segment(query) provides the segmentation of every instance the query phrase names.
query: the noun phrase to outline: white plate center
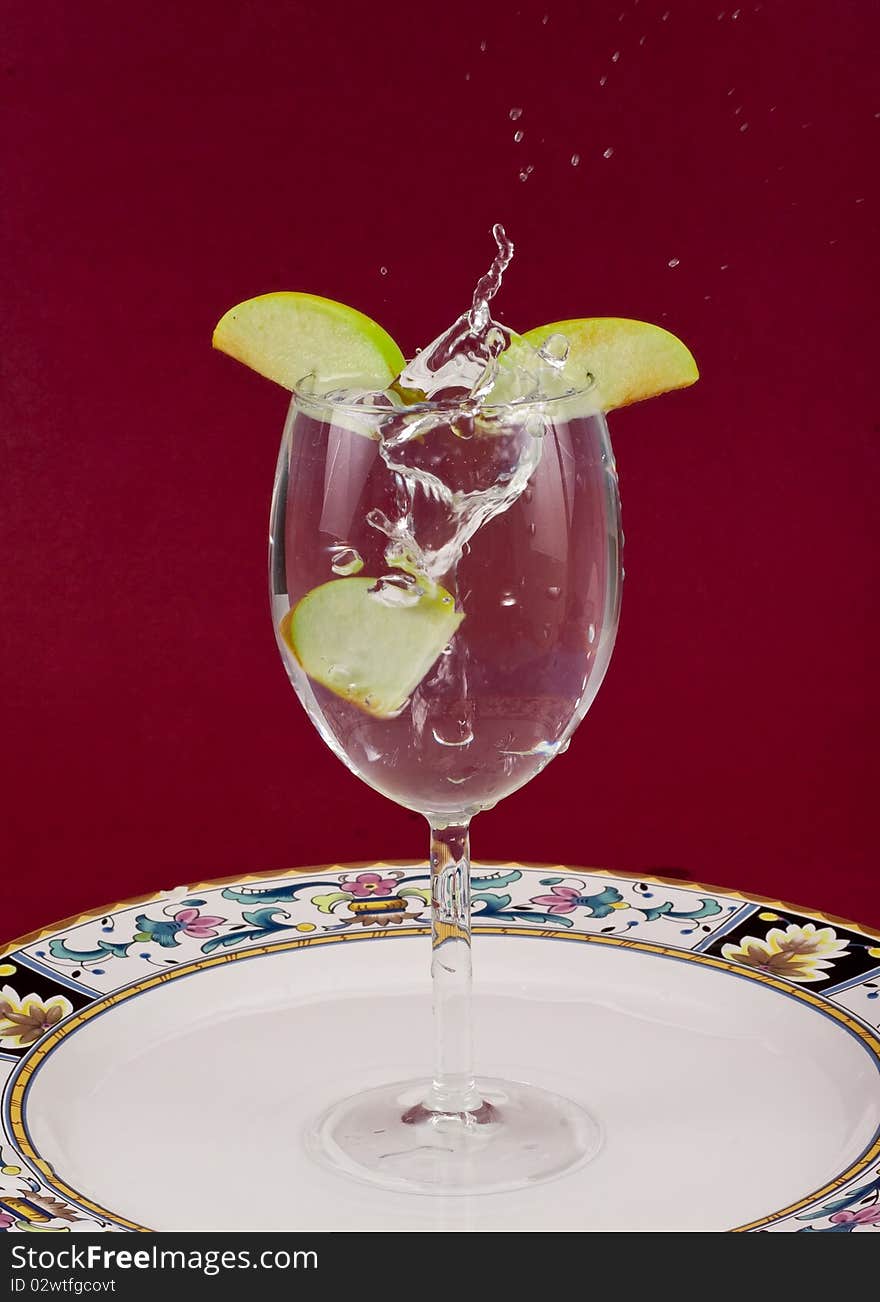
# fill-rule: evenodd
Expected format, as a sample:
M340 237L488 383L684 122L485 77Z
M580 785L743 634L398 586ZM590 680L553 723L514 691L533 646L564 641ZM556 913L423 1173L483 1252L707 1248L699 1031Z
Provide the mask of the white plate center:
M496 936L476 938L478 1071L535 1083L582 1102L605 1126L605 1148L589 1166L549 1184L511 1194L442 1198L384 1193L328 1171L309 1158L302 1138L316 1116L337 1098L370 1086L430 1071L429 943L425 937L322 946L229 962L169 981L113 1005L62 1040L32 1077L25 1116L35 1147L68 1185L116 1214L153 1229L334 1231L475 1230L718 1231L751 1222L809 1195L856 1160L880 1127L880 1084L874 1059L845 1027L801 1000L708 966L594 944Z

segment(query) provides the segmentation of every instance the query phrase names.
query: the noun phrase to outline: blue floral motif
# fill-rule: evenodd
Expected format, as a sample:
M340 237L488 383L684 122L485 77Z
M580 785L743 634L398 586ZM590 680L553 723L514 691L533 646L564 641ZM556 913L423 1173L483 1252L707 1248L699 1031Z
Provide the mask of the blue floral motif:
M880 1169L878 1177L868 1183L847 1191L844 1195L813 1210L799 1215L796 1220L815 1220L828 1217L830 1222L824 1226L807 1225L797 1232L852 1232L860 1228L880 1226Z

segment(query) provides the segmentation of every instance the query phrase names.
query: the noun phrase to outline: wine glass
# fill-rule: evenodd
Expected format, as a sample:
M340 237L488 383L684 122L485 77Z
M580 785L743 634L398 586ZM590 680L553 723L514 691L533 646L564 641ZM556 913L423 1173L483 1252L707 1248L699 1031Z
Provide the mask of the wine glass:
M563 751L598 691L613 649L619 615L622 540L616 469L606 423L587 389L573 395L477 408L465 399L428 402L407 409L297 392L291 400L277 467L270 528L270 588L276 637L296 693L327 745L364 783L429 820L430 844L434 1064L422 1080L392 1082L331 1104L313 1126L309 1145L319 1160L385 1188L444 1194L506 1191L559 1175L588 1160L600 1145L600 1127L579 1104L531 1084L475 1077L472 1060L469 824L474 815L516 791Z

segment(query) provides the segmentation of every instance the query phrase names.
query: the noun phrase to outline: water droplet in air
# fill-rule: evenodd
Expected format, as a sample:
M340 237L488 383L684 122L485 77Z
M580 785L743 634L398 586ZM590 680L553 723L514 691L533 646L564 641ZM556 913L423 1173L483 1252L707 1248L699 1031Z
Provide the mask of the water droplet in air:
M735 9L731 15L732 20L736 20L740 17L741 11L740 9Z
M670 10L665 10L661 17L661 21L667 21L670 15Z
M549 20L549 14L545 14L542 18L542 25L547 25L547 24Z
M612 147L609 147L604 150L603 155L604 159L610 159L613 155L614 151Z
M432 729L432 736L438 744L450 747L463 747L469 745L474 739L474 734L467 720L445 719Z
M511 607L517 605L517 599L512 593L507 592L502 595L500 604L505 607Z
M640 46L644 46L646 42L646 35L642 35L639 40L639 44Z
M592 645L595 640L596 634L596 630L595 625L592 623L588 625L587 636L588 643Z
M536 525L533 521L528 526L528 532L530 536L534 536L536 532Z
M578 167L580 160L580 155L576 153L571 156L571 165L574 167Z
M465 80L469 82L471 74L468 72L466 73L465 74Z
M355 549L348 547L341 547L332 549L331 556L331 568L334 573L341 575L350 575L358 573L363 567L364 563L362 557Z
M532 165L528 165L519 171L519 178L521 182L527 181L534 169Z
M388 268L385 266L380 266L380 274L385 277L388 273Z
M487 47L487 43L484 38L480 43L480 48L479 46L481 52L485 52Z
M674 268L680 265L680 258L675 257L670 259L667 264L669 268Z
M612 62L617 63L620 58L620 51L615 51L612 55Z
M742 112L742 105L740 105L736 107L734 111L734 115L737 116Z
M521 129L515 132L513 139L517 143L521 142L524 137L524 133Z
M604 87L607 83L607 76L603 75L599 80L599 86Z
M739 128L740 132L742 133L748 130L749 125L747 122L742 124Z
M515 107L510 109L509 113L509 117L511 121L517 121L522 115L523 110L519 107Z
M729 268L729 264L721 264L720 269L720 270L725 271Z

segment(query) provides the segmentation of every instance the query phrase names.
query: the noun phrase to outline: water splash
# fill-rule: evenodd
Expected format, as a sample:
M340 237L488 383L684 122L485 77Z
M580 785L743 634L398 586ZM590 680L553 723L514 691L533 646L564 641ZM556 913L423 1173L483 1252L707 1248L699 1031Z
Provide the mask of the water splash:
M490 319L488 304L500 289L504 273L513 257L514 245L499 222L492 227L492 232L498 251L489 270L478 282L474 292L472 306L468 319L471 330L477 333L485 331Z

